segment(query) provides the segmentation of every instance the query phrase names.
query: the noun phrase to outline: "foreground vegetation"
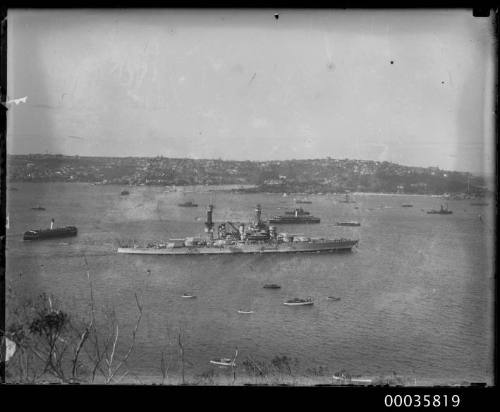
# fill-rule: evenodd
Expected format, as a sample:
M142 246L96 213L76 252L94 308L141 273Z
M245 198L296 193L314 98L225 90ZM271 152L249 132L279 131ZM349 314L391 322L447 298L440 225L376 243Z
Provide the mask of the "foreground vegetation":
M185 338L180 330L172 335L158 357L158 370L148 377L138 376L129 367L128 360L137 349L136 340L143 313L139 297L135 294L135 305L137 309L137 317L128 333L123 333L121 324L113 310L103 310L103 316L96 316L97 310L94 300L92 283L89 276L89 302L88 313L80 319L66 311L58 300L51 296L42 294L33 299L20 300L9 286L7 296L8 322L2 337L2 356L6 355L6 382L11 383L32 384L37 383L94 384L105 384L216 385L328 385L349 384L349 374L345 370L335 375L346 377L344 381L331 377L336 373L325 367L309 368L304 371L297 359L284 355L276 356L269 360L257 359L250 355L238 358L236 350L234 366L222 367L209 364L204 372L196 374L187 374L185 369L194 367L185 351ZM370 384L378 385L412 384L395 375L385 377L372 377Z

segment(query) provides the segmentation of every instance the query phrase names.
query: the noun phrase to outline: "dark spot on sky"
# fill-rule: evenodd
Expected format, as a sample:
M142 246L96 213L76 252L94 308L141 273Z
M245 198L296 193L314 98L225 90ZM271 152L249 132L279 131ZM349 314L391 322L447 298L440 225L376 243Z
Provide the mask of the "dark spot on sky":
M256 73L254 73L250 80L248 84L249 84L255 79L256 75Z
M394 64L394 60L393 62L391 59L390 64Z
M441 84L444 84L446 82L442 81Z
M275 13L277 14L274 14L275 19L278 20L279 18L279 14Z

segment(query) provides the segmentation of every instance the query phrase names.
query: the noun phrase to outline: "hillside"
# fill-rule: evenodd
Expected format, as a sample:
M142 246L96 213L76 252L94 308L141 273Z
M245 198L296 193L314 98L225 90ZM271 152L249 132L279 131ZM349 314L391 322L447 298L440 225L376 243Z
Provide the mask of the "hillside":
M425 168L404 166L388 162L340 159L314 159L258 162L254 161L235 161L215 159L182 159L158 157L150 158L128 157L124 158L112 157L88 157L53 155L8 155L7 174L9 181L50 182L60 181L71 182L87 182L103 184L176 186L195 185L213 185L230 184L255 185L255 189L244 189L250 191L310 193L321 193L351 191L370 192L435 194L452 193L467 193L481 196L488 192L484 178L462 172L448 171L433 167Z

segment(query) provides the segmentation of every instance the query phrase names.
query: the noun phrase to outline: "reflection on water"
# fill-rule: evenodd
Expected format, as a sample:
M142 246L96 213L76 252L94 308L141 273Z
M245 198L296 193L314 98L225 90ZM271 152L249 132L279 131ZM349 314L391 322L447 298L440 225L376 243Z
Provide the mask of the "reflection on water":
M18 191L8 192L7 283L25 296L47 292L62 299L74 316L84 317L88 306L89 289L83 255L87 256L98 306L115 308L124 330L132 328L136 318L134 292L138 293L145 310L139 330L138 345L129 363L137 375L158 375L161 352L166 348L176 356L175 337L179 330L183 332L188 374L201 373L209 368L209 359L233 354L237 345L241 356L269 360L278 354L298 358L300 370L322 366L334 371L345 369L354 374L384 375L394 372L423 379L492 381L493 228L492 207L474 207L467 201L447 201L453 216L426 215L425 210L439 207L441 199L428 196L355 195L356 204L338 203L343 197L334 195L308 196L314 203L303 206L312 214L321 217L321 224L280 226L279 231L308 235L354 237L360 239L359 247L349 254L274 256L267 255L221 256L160 256L116 255L119 240L149 241L203 234L204 207L211 201L215 202L214 220L249 221L258 202L262 205L264 218L295 207L293 199L271 194L233 194L229 192L191 192L188 197L201 207L180 209L177 205L184 195L154 187L132 187L129 196L120 196L121 187L80 184L16 184ZM48 227L52 217L58 225L76 225L80 231L77 237L30 243L21 242L22 232L28 229ZM316 303L311 307L289 307L282 304L289 298L311 296ZM361 227L335 227L336 220L355 220L361 222ZM46 211L31 211L31 204L42 204ZM278 283L282 289L264 289L266 283ZM195 295L196 299L182 298L185 292ZM339 296L341 301L330 301L327 296ZM254 311L250 314L240 314L237 310ZM414 204L412 208L400 207L405 203Z

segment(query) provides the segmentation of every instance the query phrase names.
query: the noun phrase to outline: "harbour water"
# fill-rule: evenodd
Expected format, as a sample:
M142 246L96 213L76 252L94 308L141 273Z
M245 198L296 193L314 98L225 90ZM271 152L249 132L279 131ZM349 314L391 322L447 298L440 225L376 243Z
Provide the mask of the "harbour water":
M209 360L215 357L231 357L238 346L240 356L269 361L277 355L297 358L296 370L305 376L309 369L324 367L333 372L345 369L351 373L371 376L393 374L443 384L470 381L493 383L494 230L493 206L472 206L470 200L446 200L430 196L357 194L352 197L358 203L340 203L341 195L311 195L305 209L322 219L318 225L279 225L280 232L329 237L355 237L360 245L348 254L211 256L144 256L115 254L120 241L133 240L139 242L202 235L206 204L215 203L214 221L250 221L256 203L262 204L264 219L294 208L293 195L286 197L276 194L238 194L221 191L169 192L160 187L128 187L129 196L119 196L124 187L75 183L14 183L17 191L7 191L7 286L15 290L20 299L45 292L56 297L73 317L85 319L88 312L89 284L83 255L87 258L97 307L115 310L125 342L137 317L134 292L145 308L137 337L137 345L128 363L130 375L138 378L160 376L161 352L166 353L172 364L171 373L179 373L177 335L181 330L185 349L187 375L201 374L211 368ZM78 226L78 237L23 243L22 234L25 230L49 227L52 217L57 226ZM309 296L316 302L312 307L287 307L282 303L289 298ZM453 215L429 215L424 212L447 203ZM336 227L338 220L355 220L362 224L358 227ZM199 208L181 208L176 205L189 199L198 204ZM272 290L262 288L265 283L278 283L282 289ZM185 291L196 295L197 299L182 299ZM40 203L45 211L35 211L30 208ZM341 301L328 301L327 296L339 296ZM250 314L240 314L237 310L254 311ZM7 307L7 325L12 307ZM400 206L412 203L412 208Z

